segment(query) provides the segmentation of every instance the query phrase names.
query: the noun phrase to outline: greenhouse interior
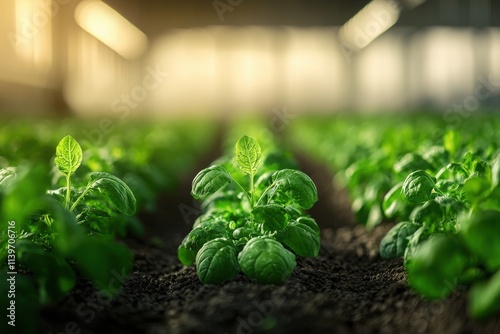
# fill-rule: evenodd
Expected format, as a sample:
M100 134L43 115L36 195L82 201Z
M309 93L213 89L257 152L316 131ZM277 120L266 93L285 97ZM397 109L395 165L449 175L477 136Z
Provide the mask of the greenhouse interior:
M489 0L357 0L347 1L245 0L3 0L0 5L0 256L0 333L46 334L139 333L155 334L424 333L500 333L500 15L500 2Z

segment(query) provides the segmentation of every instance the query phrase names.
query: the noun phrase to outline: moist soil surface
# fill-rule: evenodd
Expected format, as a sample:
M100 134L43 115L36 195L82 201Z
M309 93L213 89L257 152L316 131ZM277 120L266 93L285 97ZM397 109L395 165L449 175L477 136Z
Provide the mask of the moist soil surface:
M61 302L42 309L41 333L215 333L219 334L292 333L500 333L500 317L484 322L473 321L467 315L467 292L459 291L444 301L424 301L407 287L402 259L382 260L378 253L379 241L393 224L384 223L371 230L357 225L350 211L347 194L333 185L332 176L324 166L298 155L302 170L312 177L318 188L320 200L310 212L322 229L322 248L317 258L298 258L296 268L290 279L282 285L260 285L241 275L221 285L202 285L197 278L195 268L182 266L177 259L176 250L199 212L189 195L192 175L187 176L176 193L163 196L158 200L158 210L153 214L141 214L146 230L145 237L124 240L134 253L133 272L125 281L119 293L111 299L95 289L89 281L80 278L73 292ZM203 161L201 167L206 166L209 161Z

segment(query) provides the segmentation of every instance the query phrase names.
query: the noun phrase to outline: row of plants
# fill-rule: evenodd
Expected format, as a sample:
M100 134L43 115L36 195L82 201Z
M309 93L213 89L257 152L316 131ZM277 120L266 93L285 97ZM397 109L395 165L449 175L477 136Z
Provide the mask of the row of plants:
M272 137L260 136L263 148L255 139L243 135L228 152L209 167L199 172L192 182L192 196L202 202L203 213L196 220L191 231L185 238L178 249L178 258L185 266L195 263L199 280L205 284L219 284L241 273L260 283L269 284L279 284L288 279L296 266L296 255L304 257L312 257L318 254L320 247L320 230L313 218L306 214L304 210L310 209L318 199L316 187L309 177L296 169L296 164L291 155L277 147Z
M98 146L82 137L80 141L69 135L58 137L61 133L75 133L81 137L81 124L70 122L59 123L48 121L33 126L23 121L8 121L3 124L0 139L0 247L1 269L0 273L1 307L6 311L15 301L16 329L26 333L36 332L38 328L38 311L41 306L58 302L74 288L78 277L90 279L99 291L108 296L115 294L132 268L132 256L130 250L116 239L131 233L141 233L142 228L135 215L138 211L153 210L158 192L172 190L180 175L192 168L195 160L209 145L214 128L195 123L126 126ZM2 332L12 329L4 320Z
M85 163L81 168L83 173L106 171L123 179L130 187L136 196L138 204L142 209L152 212L155 208L155 197L159 190L173 190L186 172L186 166L191 166L214 140L216 126L200 120L180 121L171 122L164 121L152 122L135 120L134 122L117 123L112 132L89 135L93 131L99 131L99 122L92 120L67 120L63 122L55 120L39 120L11 119L2 121L0 135L0 168L30 164L34 162L46 163L53 157L55 144L69 133L81 144L84 153Z
M448 128L438 116L424 116L372 117L340 117L332 121L316 120L296 124L290 137L293 142L327 163L336 174L336 179L348 189L352 202L352 207L359 222L371 228L384 220L398 223L384 236L380 246L380 255L384 258L403 257L409 285L426 299L444 299L459 288L469 288L469 312L475 318L487 317L500 312L500 145L500 121L494 116L482 115L469 119L466 127L460 130Z

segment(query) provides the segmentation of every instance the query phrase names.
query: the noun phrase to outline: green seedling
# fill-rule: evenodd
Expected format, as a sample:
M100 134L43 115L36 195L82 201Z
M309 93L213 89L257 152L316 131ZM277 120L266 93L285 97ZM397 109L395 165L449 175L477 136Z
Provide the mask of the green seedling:
M37 295L30 308L20 308L21 319L33 318L38 306L59 301L74 288L78 272L91 279L98 288L109 290L109 285L117 274L124 276L131 271L132 259L131 254L127 247L113 240L117 228L111 224L124 218L122 214L133 215L136 210L136 200L130 188L120 179L108 173L94 172L88 175L89 182L85 185L81 180L86 177L74 177L83 160L83 152L78 142L70 136L66 136L57 144L55 160L55 177L50 181L48 166L35 164L15 168L11 167L0 169L0 219L9 223L8 235L3 231L0 239L2 268L6 272L30 272L29 276L20 275L18 279L24 284L16 298L22 303ZM58 180L64 176L64 187L57 188ZM115 288L111 293L117 293Z
M263 164L264 158L261 148L257 141L247 136L244 136L237 141L234 163L228 162L223 165L215 164L203 170L194 178L192 186L192 196L196 199L203 201L202 205L205 211L196 221L193 229L186 237L178 249L178 257L184 265L196 264L198 276L201 282L207 284L219 284L243 272L247 276L261 283L280 284L290 277L296 265L296 255L307 257L317 256L320 248L320 232L316 222L302 211L311 208L318 199L316 187L311 179L305 174L299 171L290 169L274 170Z

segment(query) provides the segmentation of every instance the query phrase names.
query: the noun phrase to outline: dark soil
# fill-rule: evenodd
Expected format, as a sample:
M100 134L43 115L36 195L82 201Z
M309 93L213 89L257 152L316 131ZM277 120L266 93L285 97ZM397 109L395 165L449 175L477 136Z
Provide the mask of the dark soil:
M378 254L378 244L391 225L383 224L370 231L355 224L345 192L333 186L332 177L325 167L299 157L303 170L314 178L321 199L311 212L322 228L322 250L317 258L298 259L298 264L291 278L283 286L260 285L240 276L220 286L202 285L197 278L194 267L184 267L177 261L176 248L190 228L189 223L194 221L197 208L189 196L191 174L181 184L181 192L160 198L158 213L142 216L148 233L144 240L126 240L134 254L134 268L118 295L112 299L104 298L87 280L80 280L72 294L60 303L42 310L42 333L215 333L219 334L284 333L500 333L500 316L485 323L473 322L467 315L466 292L459 292L444 301L434 302L423 301L405 285L406 276L401 260L382 260ZM182 214L179 205L184 209L191 208ZM151 241L153 236L162 243Z

